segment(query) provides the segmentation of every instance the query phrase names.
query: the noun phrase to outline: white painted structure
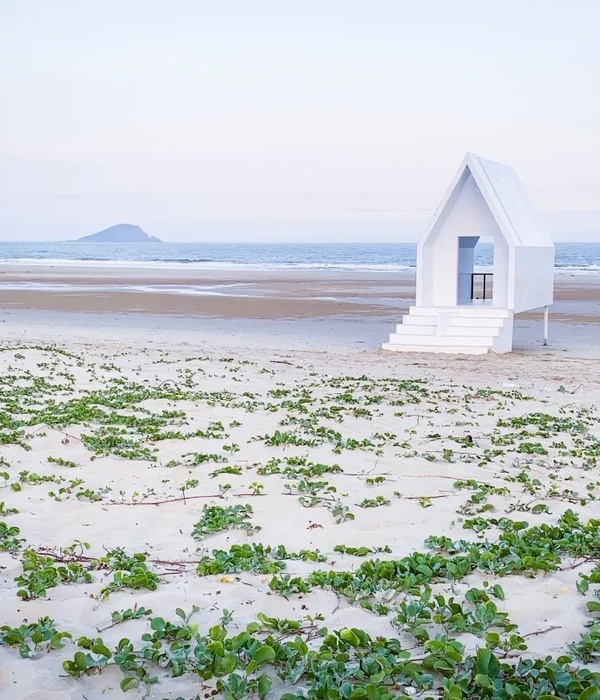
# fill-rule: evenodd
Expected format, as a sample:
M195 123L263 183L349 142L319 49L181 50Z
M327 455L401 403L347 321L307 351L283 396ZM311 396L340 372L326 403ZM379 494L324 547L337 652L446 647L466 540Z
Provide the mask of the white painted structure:
M506 165L467 154L418 245L417 256L416 301L383 348L388 350L480 354L490 351L507 352L512 351L514 314L549 306L553 301L554 275L554 246L549 236L539 225L522 186L513 169ZM474 254L476 245L481 237L494 242L493 275L482 279L482 275L474 272Z

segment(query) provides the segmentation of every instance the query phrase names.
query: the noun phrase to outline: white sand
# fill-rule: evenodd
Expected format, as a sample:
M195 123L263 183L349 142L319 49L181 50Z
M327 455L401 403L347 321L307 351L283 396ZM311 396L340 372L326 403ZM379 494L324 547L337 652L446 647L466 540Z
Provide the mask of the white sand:
M333 553L334 545L389 546L393 552L382 557L401 557L423 547L425 537L434 534L475 540L474 532L462 528L461 508L472 492L453 489L453 479L469 479L510 488L510 496L490 496L494 511L483 516L522 518L533 524L553 522L570 507L587 519L600 516L597 500L583 505L543 496L551 472L558 473L557 487L585 494L588 483L600 495L594 472L583 471L580 458L562 459L551 443L571 437L527 438L547 447L548 456L516 454L513 444L486 466L477 466L499 418L542 412L561 416L590 406L596 417L590 430L600 439L597 406L600 396L598 360L545 354L465 358L389 355L380 352L285 350L216 346L211 340L193 345L158 332L148 332L149 344L131 336L75 339L57 331L47 334L80 360L31 347L32 333L22 347L11 339L0 354L0 376L31 374L66 381L61 371L73 376L75 389L59 394L57 400L105 387L108 380L117 378L155 388L167 380L205 392L231 392L244 402L243 392L251 392L260 405L251 413L240 407L212 405L207 400L175 402L155 399L139 404L150 411L180 410L186 413L186 424L173 430L196 431L218 420L227 428L228 438L159 441L156 463L107 456L95 459L79 438L94 427L42 428L27 440L30 452L17 445L0 446L0 453L10 464L8 486L0 491L0 501L20 512L0 519L19 527L29 547L65 547L77 539L91 544L90 556L103 556L104 550L123 546L129 553L144 552L153 560L192 562L211 550L249 541L285 545L288 550L318 549L329 558L326 564L288 562L287 573L305 574L316 568L354 569L364 560ZM114 592L106 602L94 598L110 578L95 570L92 583L49 588L47 598L21 602L14 579L21 571L20 556L0 552L0 624L15 626L47 614L58 628L79 635L97 636L97 629L109 624L111 611L140 605L172 620L175 608L201 608L195 619L203 631L217 622L224 608L234 612L233 630L242 629L258 612L298 619L307 614L322 613L329 628L361 627L374 635L397 636L410 647L411 637L392 628L387 618L376 616L320 588L305 596L285 598L269 593L269 577L242 573L224 582L217 577L198 577L192 563L181 573L165 573L157 590ZM524 634L557 628L528 638L530 656L559 655L582 634L589 615L575 585L579 573L590 570L592 563L538 578L508 577L500 580L507 598L499 604ZM4 699L121 697L119 672L113 669L78 681L63 676L61 661L74 657L75 644L30 660L20 659L17 650L0 646L0 697ZM379 449L332 451L332 445L271 447L250 438L296 428L279 424L288 412L265 410L265 404L283 401L267 395L272 389L289 389L293 394L304 386L315 400L311 410L334 404L346 406L343 423L321 418L318 423L357 440L393 432ZM345 473L323 475L356 518L338 525L325 507L305 508L283 486L290 481L277 475L257 477L256 468L273 457L305 455L313 462L340 465ZM190 536L205 504L228 505L247 502L255 509L252 522L263 529L252 538L235 529L197 541ZM337 397L346 391L327 384L328 377L423 378L431 395L418 404L392 405L404 396L389 381L370 388L368 382L346 385L358 404L344 403ZM47 495L60 483L23 484L20 492L9 489L23 471L85 481L84 489L111 489L99 503L69 498L58 502ZM222 447L234 443L240 448L226 463L242 466L243 475L208 476L223 464L164 466L190 452L229 454ZM160 683L152 689L151 698L192 697L202 689L194 677L170 678L159 671ZM519 484L505 481L523 469L542 483L541 500L551 512L536 515L518 510L533 499ZM123 637L139 637L147 623L133 620L101 633L111 645ZM189 478L200 481L186 495L211 497L156 505L125 505L181 497L180 486ZM497 396L464 400L479 388L524 392L530 399L518 400ZM379 495L389 498L391 505L362 509L356 504ZM453 587L459 591L493 578L475 575ZM264 485L264 495L239 497L256 480ZM466 448L448 438L472 434L475 446ZM46 462L49 455L78 463L73 469ZM371 411L371 418L352 416L354 405ZM385 483L369 487L365 478L385 476ZM219 484L232 484L226 498L219 498ZM442 459L442 450L453 449L453 463ZM173 570L173 566L154 564L156 572ZM418 503L421 495L431 499L429 508ZM369 403L368 396L382 396L382 403ZM566 463L559 469L551 469L553 459Z

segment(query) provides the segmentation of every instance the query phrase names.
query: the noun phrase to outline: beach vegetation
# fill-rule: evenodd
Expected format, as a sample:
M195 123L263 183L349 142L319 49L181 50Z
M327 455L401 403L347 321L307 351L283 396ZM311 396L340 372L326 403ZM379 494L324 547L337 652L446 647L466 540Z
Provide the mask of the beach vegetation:
M20 551L22 544L26 539L19 537L21 531L19 527L7 525L4 521L0 521L0 551L8 552L12 553Z
M197 567L197 573L201 576L246 572L250 572L262 574L272 574L280 572L286 568L285 562L291 560L318 562L325 562L327 558L317 550L301 550L297 552L289 552L282 544L274 547L254 543L246 544L232 546L229 551L219 550L212 550L212 556L203 556Z
M237 476L242 476L242 470L241 466L237 465L227 465L229 466L222 467L209 473L210 478L214 478L223 474L227 474Z
M0 517L5 517L19 513L19 509L12 507L8 507L6 506L4 501L0 502Z
M357 505L362 508L374 508L382 506L390 505L391 501L383 496L379 495L373 498L366 498Z
M207 463L214 463L225 462L228 460L225 456L214 453L198 453L191 453L184 455L183 454L184 458L188 458L190 466L198 466ZM224 472L227 473L235 473L235 467L234 470L233 472Z
M241 529L248 535L253 535L261 529L260 526L256 526L251 523L251 518L253 514L252 506L248 504L239 504L231 506L218 506L204 505L203 509L202 518L193 526L192 535L195 539L201 539L224 530L235 529Z
M105 569L113 573L112 580L100 590L100 596L103 600L109 597L112 593L125 589L130 589L134 590L145 589L152 591L156 590L160 581L159 576L148 568L146 555L141 553L129 555L121 548L116 548L91 564L92 568Z
M373 554L382 553L391 553L392 551L388 545L383 546L369 547L364 546L362 547L355 547L344 545L335 545L332 551L342 554L363 557Z
M251 493L251 494L256 496L261 495L264 490L264 484L254 481L256 482L251 482L248 487Z
M365 479L365 483L370 486L379 485L383 484L386 480L385 476L378 475L380 476L372 477L368 477Z
M69 468L75 468L78 466L77 463L71 460L66 460L61 457L48 456L46 462Z
M319 619L283 620L261 616L240 632L232 634L220 623L203 633L183 610L178 609L176 622L152 616L147 631L138 639L123 638L112 648L101 638L80 637L76 642L80 650L62 664L65 673L73 678L102 672L111 665L122 672L121 689L126 692L137 687L147 694L157 682L159 668L176 678L190 672L205 681L213 680L217 691L237 700L252 697L267 698L275 677L288 686L302 685L310 688L310 697L342 700L351 698L371 700L391 700L396 697L420 696L428 700L439 698L447 700L503 698L519 700L561 698L568 700L597 700L600 687L600 674L578 667L569 656L540 659L522 659L513 664L502 659L507 653L482 646L469 655L461 642L441 634L422 642L423 653L416 656L395 638L373 637L360 628L343 628L331 631L321 626ZM433 602L446 622L455 604L445 600ZM287 700L298 700L307 696L299 692L287 692L281 697ZM471 625L479 632L479 627L488 627L488 619L479 624L472 615ZM501 613L496 621L510 627ZM495 643L494 633L487 633L491 644Z
M425 700L600 700L600 624L599 521L593 518L600 487L593 470L600 461L597 409L565 391L556 396L533 386L527 393L490 386L479 388L451 381L374 376L376 372L337 375L327 368L276 360L265 369L231 357L188 357L146 347L139 362L127 352L84 354L12 343L0 374L0 444L8 446L0 461L0 483L5 487L0 522L0 550L19 597L26 601L48 596L44 606L60 623L61 613L50 593L53 586L94 584L71 590L99 614L98 622L68 650L72 630L63 632L48 618L0 627L0 643L33 658L50 650L69 678L87 677L85 692L99 691L94 676L111 667L110 683L119 678L122 690L170 697L169 676L206 684L201 694L237 699L391 700L409 696ZM83 523L111 527L111 514L132 513L144 533L160 522L160 546L147 535L147 552L139 552L124 528L122 545L92 556L88 542L53 548L30 542L32 501L56 499L51 511L60 523L72 498ZM541 577L546 577L554 599L568 601L582 628L567 638L561 617L521 629L523 613L511 597L516 585L542 596ZM201 617L178 608L172 618L133 603L136 595L155 608L165 587L193 576L208 593ZM307 528L294 533L295 550L258 541L259 521L270 541L277 521L237 500L265 494L264 507L289 507L294 528ZM390 495L377 487L393 484L399 529L377 526L382 518L362 516L355 536L351 508L388 506ZM313 611L298 621L257 612L255 621L237 619L266 598L270 609ZM68 478L65 470L85 465L94 458L106 486ZM417 549L404 550L415 534L404 537L408 521L433 534ZM132 600L131 606L111 612L106 598L120 591ZM340 609L354 623L352 605L359 628L325 624ZM332 520L344 528L346 544L331 546ZM210 481L220 476L247 476L248 486ZM117 469L128 470L140 481L115 484ZM235 584L235 609L222 594L225 584ZM208 549L206 538L222 533L218 547ZM163 551L171 530L174 555ZM48 506L35 516L48 523ZM190 554L190 531L199 548ZM134 460L136 464L115 466L115 460ZM128 637L112 636L121 624ZM379 636L371 636L371 614ZM335 465L323 456L336 453Z
M50 556L46 556L30 549L24 552L21 559L22 573L15 577L15 583L20 587L17 591L17 596L25 601L45 597L49 588L67 584L88 583L92 581L92 576L86 567L77 561L57 562Z
M98 629L98 632L102 632L115 626L131 620L137 620L152 615L153 611L142 606L138 607L137 603L133 608L111 611L111 620L110 624Z
M72 633L57 630L54 625L54 621L48 617L41 617L36 623L23 624L18 627L11 627L7 625L0 627L0 645L18 649L21 658L34 658L40 654L64 648L66 641L72 639Z

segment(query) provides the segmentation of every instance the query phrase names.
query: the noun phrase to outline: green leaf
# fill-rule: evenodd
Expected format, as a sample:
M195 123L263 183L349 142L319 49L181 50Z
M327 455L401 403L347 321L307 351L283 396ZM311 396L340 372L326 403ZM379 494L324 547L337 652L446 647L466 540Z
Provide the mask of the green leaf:
M113 655L108 648L100 641L94 644L91 649L93 653L109 658Z
M359 638L356 634L352 629L346 628L347 629L342 629L339 633L340 638L345 642L355 648L359 646L360 642Z
M50 648L54 650L63 648L64 646L63 639L71 639L71 633L60 633L56 632L52 637L50 641Z
M80 671L85 671L88 666L87 659L87 655L80 651L75 653L73 661L76 667Z
M452 685L447 692L447 696L448 700L462 700L463 696L462 690L456 685Z
M222 676L231 674L236 669L238 664L237 659L233 654L229 654L223 657L216 656L213 661L212 665L213 671L216 676Z
M493 684L489 676L482 674L477 674L474 680L477 685L483 688L489 689L493 688Z
M589 588L589 583L586 579L580 578L576 583L576 585L578 592L584 595L588 592Z
M600 691L597 687L593 686L583 691L579 696L577 700L600 700Z
M268 676L266 674L262 674L258 679L257 689L260 700L264 700L270 689L272 685L272 679Z
M67 660L62 663L63 670L67 673L68 676L73 677L79 675L79 669L73 661Z
M548 512L548 506L544 504L536 504L531 510L532 514L538 514L546 512Z
M209 635L212 640L217 641L221 641L225 639L227 635L227 632L225 628L219 625L214 625L216 626L211 627L209 631Z
M165 620L159 617L157 618L153 618L151 621L150 625L151 629L155 630L156 631L160 631L164 629L166 625Z
M122 679L120 683L120 687L123 692L126 692L132 689L138 688L140 683L139 679L132 677L127 677Z
M342 683L339 689L340 694L343 698L347 699L351 697L352 691L352 686L349 682L346 682Z
M248 665L246 671L249 674L253 673L258 667L266 663L272 662L276 656L275 650L271 646L265 645L260 647L252 654L251 661Z

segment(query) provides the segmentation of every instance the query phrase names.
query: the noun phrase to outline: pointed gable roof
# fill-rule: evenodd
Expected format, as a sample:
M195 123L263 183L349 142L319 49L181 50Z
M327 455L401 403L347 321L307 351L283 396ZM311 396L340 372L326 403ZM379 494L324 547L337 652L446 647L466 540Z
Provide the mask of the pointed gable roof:
M509 166L467 153L461 165L436 211L420 243L424 244L436 230L438 225L461 191L469 176L472 176L492 215L507 242L515 246L540 247L553 247L553 242L547 233L540 225L523 187L514 170Z

